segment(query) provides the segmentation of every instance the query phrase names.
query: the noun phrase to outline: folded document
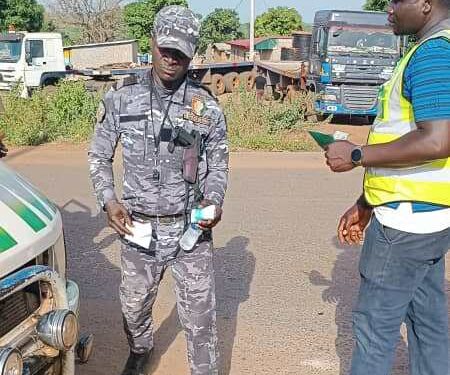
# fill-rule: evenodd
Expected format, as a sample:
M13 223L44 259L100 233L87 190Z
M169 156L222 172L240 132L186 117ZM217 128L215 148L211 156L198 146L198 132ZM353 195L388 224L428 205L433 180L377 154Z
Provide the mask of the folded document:
M127 226L127 227L134 235L125 235L125 239L146 249L149 249L152 237L152 227L151 222L145 222L145 223L137 221L133 221L133 227Z

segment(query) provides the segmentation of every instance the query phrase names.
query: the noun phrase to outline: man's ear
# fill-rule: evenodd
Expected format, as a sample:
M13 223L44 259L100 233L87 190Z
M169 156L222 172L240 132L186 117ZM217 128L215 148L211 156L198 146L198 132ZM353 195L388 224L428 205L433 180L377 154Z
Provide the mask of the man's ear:
M424 0L423 7L423 12L426 16L427 15L432 11L433 6L437 5L437 2L440 0Z

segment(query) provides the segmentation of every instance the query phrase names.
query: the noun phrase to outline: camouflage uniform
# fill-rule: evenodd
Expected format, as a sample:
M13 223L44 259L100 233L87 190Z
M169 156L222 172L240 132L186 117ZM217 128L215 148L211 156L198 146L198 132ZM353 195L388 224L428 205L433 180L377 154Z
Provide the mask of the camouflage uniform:
M153 240L149 249L139 249L123 240L122 249L122 280L120 291L125 327L131 350L136 353L147 351L153 347L153 332L152 307L157 295L157 290L165 269L170 266L174 277L179 317L186 334L188 345L188 356L192 375L217 374L217 360L216 309L211 232L205 232L191 253L184 253L179 249L178 242L184 231L184 218L186 199L190 208L194 203L194 193L192 188L187 192L182 173L183 147L176 146L173 153L169 152L170 134L166 131L170 128L167 119L161 132L165 112L156 99L151 100L151 83L161 99L174 127L181 127L188 131L197 130L202 135L203 151L199 165L199 187L206 199L221 207L224 198L228 175L228 148L225 119L215 99L203 88L187 79L174 93L154 85L149 74L139 79L133 78L126 79L113 90L107 93L100 109L96 128L89 155L92 179L98 200L102 206L111 200L116 199L112 166L116 145L121 141L124 169L122 202L128 210L152 222ZM166 34L167 19L186 8L171 6L167 15L159 16L166 20L160 31ZM183 44L183 54L195 53ZM168 44L178 42L169 38ZM157 39L158 45L162 46L164 42ZM188 26L181 22L181 27Z

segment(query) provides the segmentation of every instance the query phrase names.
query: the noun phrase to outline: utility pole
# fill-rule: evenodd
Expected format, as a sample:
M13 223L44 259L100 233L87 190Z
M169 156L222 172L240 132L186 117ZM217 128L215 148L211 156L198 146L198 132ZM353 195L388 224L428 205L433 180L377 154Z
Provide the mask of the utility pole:
M255 17L255 0L250 0L251 5L250 18L250 44L249 59L250 61L254 61L254 41L255 43L254 37L255 29L254 31Z

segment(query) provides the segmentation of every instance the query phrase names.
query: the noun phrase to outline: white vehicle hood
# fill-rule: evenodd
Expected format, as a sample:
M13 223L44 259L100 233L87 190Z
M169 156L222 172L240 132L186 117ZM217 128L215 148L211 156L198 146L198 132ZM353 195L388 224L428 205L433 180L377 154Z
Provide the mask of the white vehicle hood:
M34 258L53 245L62 234L62 222L60 214L56 206L26 180L10 169L4 163L0 161L0 278L16 270Z

